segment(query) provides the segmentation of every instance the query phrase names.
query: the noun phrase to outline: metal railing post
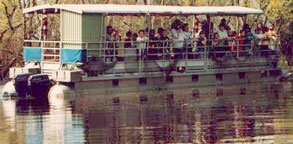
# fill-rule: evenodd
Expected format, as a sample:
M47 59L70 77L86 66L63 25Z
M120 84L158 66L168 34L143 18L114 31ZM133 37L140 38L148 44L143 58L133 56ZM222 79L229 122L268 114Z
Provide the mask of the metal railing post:
M210 68L211 64L209 62L208 53L207 55L208 49L210 50L212 46L212 42L210 42L210 40L209 35L207 41L205 48L204 46L204 58L203 56L204 63L204 67L205 71L208 71Z
M162 49L162 55L163 63L163 67L165 67L165 50L166 50L165 46L165 42L164 41L161 49Z
M237 57L236 64L236 68L240 67L239 66L239 55L240 57L239 52L239 44L240 40L239 39L235 40L237 41L236 44L236 59Z
M59 45L59 63L60 67L59 65L60 68L62 64L61 58L62 54L61 50L62 48L62 42L60 40Z
M188 68L187 65L188 67L188 50L189 46L186 44L186 47L184 48L185 52L184 51L185 59L185 69L187 72ZM185 43L186 43L186 41L192 42L190 41L192 40L186 40Z
M136 47L138 48L138 53L139 67L139 74L141 74L142 70L142 51L140 47Z
M88 60L89 51L88 44L90 43L86 42L85 44L86 54L86 63Z

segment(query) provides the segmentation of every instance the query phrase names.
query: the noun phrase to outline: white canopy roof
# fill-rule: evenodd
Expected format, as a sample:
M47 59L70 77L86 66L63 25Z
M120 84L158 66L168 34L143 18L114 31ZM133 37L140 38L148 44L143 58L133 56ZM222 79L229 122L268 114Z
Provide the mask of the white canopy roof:
M234 6L222 6L224 7L216 6L173 6L141 5L125 5L103 4L83 4L85 5L79 4L59 4L57 5L42 5L25 9L24 8L23 14L36 12L39 13L44 13L44 11L49 12L53 12L57 10L63 10L81 14L85 13L89 13L122 14L142 14L146 13L157 14L209 14L230 15L234 15L257 14L262 14L263 12L262 10L244 7Z

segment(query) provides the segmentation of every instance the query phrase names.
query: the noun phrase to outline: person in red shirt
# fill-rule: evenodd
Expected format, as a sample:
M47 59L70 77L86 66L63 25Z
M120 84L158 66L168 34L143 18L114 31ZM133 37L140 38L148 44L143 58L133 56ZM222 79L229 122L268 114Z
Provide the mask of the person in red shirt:
M243 50L245 35L245 31L243 30L241 30L237 38L238 44L238 53L240 54L237 54L237 58L244 56L243 55ZM236 46L236 50L237 52L237 48Z

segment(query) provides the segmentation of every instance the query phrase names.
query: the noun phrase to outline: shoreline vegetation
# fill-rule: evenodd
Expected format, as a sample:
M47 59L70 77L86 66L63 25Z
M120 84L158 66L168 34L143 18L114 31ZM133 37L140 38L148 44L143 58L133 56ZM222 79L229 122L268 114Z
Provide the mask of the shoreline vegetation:
M261 9L265 12L264 16L258 17L255 19L263 21L267 25L274 25L281 41L281 57L282 63L287 64L292 71L293 61L292 55L293 51L293 43L292 39L293 35L293 0L229 0L225 1L217 0L126 0L54 0L45 0L41 1L37 0L1 0L0 5L0 71L3 78L7 78L9 69L11 67L24 65L22 51L23 41L26 35L32 35L34 39L39 39L38 29L41 29L41 24L42 20L41 16L35 15L28 16L24 19L21 11L26 8L44 4L132 4L145 5L149 4L156 5L169 5L192 6L227 6L232 5L249 7ZM58 19L60 18L56 16L49 17L49 28L52 29L55 37L59 37L58 25L59 27ZM113 23L113 25L121 25L120 20L126 23L131 23L134 28L135 26L135 20L129 20L124 17L118 16L113 19L109 19L108 23ZM163 25L170 22L163 20L153 20L154 25L158 23ZM127 25L119 27L126 29ZM26 28L31 27L24 32ZM250 19L252 22L254 19Z

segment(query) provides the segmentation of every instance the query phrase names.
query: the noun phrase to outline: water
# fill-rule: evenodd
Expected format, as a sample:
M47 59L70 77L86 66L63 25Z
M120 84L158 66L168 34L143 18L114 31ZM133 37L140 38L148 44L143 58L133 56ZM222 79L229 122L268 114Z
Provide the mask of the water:
M47 101L31 99L13 99L2 98L0 102L0 144L13 143L47 143L51 144L72 143L143 143L147 144L152 143L200 143L204 144L213 143L269 144L273 143L280 144L284 144L293 143L293 99L292 84L288 83L280 84L266 84L261 83L257 84L225 86L211 87L205 87L194 89L180 89L133 93L113 94L109 93L101 95L72 97L65 99L51 99Z

